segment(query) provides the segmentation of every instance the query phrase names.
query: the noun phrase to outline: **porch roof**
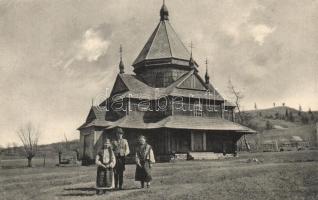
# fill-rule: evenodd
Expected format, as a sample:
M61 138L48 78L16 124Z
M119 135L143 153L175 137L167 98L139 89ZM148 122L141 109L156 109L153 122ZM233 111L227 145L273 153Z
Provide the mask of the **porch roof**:
M177 115L173 116L169 116L160 120L156 121L145 122L144 116L140 115L136 115L132 116L128 115L114 122L110 122L108 126L104 128L111 129L116 127L138 129L152 129L163 128L178 129L201 130L229 131L240 133L244 133L248 134L251 133L255 133L255 131L249 128L222 118L201 117L189 116L183 116Z
M255 133L255 131L249 128L233 122L222 118L210 117L205 117L185 116L170 116L166 118L166 123L164 124L165 128L180 129L184 129L203 130L207 130L226 131L232 131L244 133Z
M86 122L83 124L78 128L77 129L77 130L81 130L82 129L94 126L99 127L107 127L111 125L113 123L110 121L95 119L93 120L88 122Z

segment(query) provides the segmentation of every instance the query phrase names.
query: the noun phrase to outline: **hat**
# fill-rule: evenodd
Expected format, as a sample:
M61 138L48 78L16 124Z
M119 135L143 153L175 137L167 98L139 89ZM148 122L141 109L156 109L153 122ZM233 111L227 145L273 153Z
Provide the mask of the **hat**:
M140 135L138 139L139 140L143 139L146 140L146 137L144 135Z
M121 134L125 134L124 133L123 129L118 127L117 130L116 128L117 133Z
M110 145L111 143L110 144L110 139L107 138L104 144L105 145Z

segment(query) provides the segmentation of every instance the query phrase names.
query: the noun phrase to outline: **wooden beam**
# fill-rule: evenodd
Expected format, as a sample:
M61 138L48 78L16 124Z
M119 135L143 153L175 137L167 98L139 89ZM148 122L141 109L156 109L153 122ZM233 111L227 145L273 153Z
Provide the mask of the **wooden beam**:
M166 144L167 149L166 147L167 152L165 153L170 153L171 151L171 138L170 131L167 129L165 129Z
M190 135L191 133L191 151L194 151L194 135L192 134L194 134L192 130L191 131Z
M203 151L206 151L207 148L206 143L206 131L204 131L202 137L203 135Z

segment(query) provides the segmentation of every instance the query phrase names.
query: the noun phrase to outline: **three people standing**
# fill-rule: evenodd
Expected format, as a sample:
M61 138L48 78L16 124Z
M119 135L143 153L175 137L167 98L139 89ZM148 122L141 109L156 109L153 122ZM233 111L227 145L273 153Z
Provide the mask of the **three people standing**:
M97 167L96 192L97 194L104 193L108 190L114 188L122 190L123 188L123 175L125 170L125 166L126 156L130 153L129 146L127 140L123 138L124 131L120 128L116 128L116 138L111 145L110 139L106 139L106 141L102 149L98 153L95 160ZM150 183L152 179L151 172L152 165L155 161L154 154L151 146L147 144L146 139L143 135L138 138L138 145L136 148L136 152L135 156L136 166L135 181L140 181L141 185L141 188L145 188L145 182L148 189L150 187Z

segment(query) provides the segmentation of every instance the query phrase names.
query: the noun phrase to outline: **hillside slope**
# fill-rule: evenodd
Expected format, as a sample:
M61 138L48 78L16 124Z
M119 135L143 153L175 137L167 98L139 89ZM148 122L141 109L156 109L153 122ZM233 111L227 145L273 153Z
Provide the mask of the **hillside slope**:
M277 140L275 141L290 140L296 136L300 137L303 141L307 141L311 144L314 144L317 140L316 124L318 120L318 111L308 112L300 112L294 108L286 107L281 106L267 109L254 110L242 112L245 120L244 124L258 131L258 134L248 136L247 138L252 145L256 145L265 141L270 141Z

